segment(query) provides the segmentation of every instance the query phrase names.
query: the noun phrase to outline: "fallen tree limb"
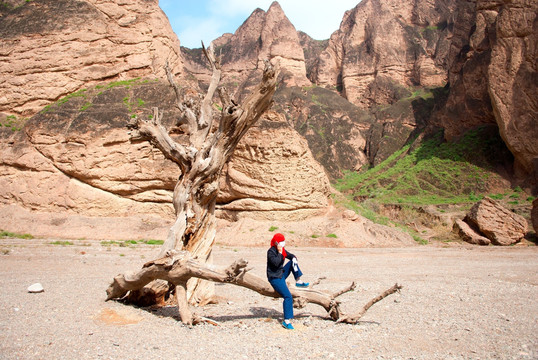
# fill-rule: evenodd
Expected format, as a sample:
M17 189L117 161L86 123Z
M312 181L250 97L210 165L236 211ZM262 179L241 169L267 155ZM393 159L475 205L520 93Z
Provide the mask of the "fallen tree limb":
M264 296L276 298L281 297L265 279L249 273L248 262L243 259L238 260L226 268L220 268L198 262L188 251L169 251L165 257L144 264L142 269L135 273L117 275L107 290L107 300L124 298L131 291L137 291L152 281L159 279L172 283L176 286L176 295L180 317L182 322L189 325L198 322L200 318L195 318L189 308L186 293L186 284L189 279L195 278L222 283L229 283L250 289ZM401 286L396 284L378 296L371 300L357 312L348 316L340 309L340 302L336 299L343 294L355 290L355 283L352 284L341 290L333 293L329 293L308 288L302 289L291 287L290 291L294 299L294 307L301 308L310 303L315 304L323 307L334 321L355 324L371 306L386 297L400 290Z

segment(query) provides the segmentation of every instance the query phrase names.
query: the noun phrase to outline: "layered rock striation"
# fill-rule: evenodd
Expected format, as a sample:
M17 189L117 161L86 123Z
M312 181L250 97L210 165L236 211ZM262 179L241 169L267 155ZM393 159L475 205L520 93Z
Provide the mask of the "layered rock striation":
M0 29L0 113L25 117L29 117L44 107L66 95L99 82L128 79L145 76L164 77L163 64L168 61L175 75L182 75L183 67L179 47L179 42L157 0L146 1L142 0L123 2L108 0L40 0L28 2L12 9L0 19Z
M0 130L0 204L6 206L16 204L22 208L44 213L63 213L75 216L100 217L117 217L150 216L171 221L174 217L171 201L173 189L180 174L179 169L148 142L132 142L126 126L132 116L150 116L152 107L157 106L165 113L164 125L171 128L179 117L173 90L164 82L142 79L124 84L112 83L108 86L98 86L52 105L29 120L22 131ZM290 219L299 219L322 212L327 207L330 185L322 168L314 159L304 140L276 113L266 114L263 120L244 137L222 177L222 191L216 205L227 218L239 218L243 212L249 212L252 217L266 218L268 213ZM177 141L184 141L181 136L175 134Z

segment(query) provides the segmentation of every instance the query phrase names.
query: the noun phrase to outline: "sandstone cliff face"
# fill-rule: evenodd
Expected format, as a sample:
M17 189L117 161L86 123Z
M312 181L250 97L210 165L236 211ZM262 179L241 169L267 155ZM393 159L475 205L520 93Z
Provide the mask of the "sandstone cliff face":
M536 101L538 78L537 72L538 14L538 3L534 1L495 1L480 0L463 2L458 10L457 19L448 60L450 64L449 78L451 90L445 107L438 116L440 124L445 128L446 139L451 139L478 125L492 123L498 125L500 134L515 158L516 171L521 175L534 177L534 183L537 183L538 155L538 125L538 105Z
M282 114L270 110L257 126L249 130L244 140L238 146L231 161L226 165L225 174L221 178L220 194L218 199L220 216L235 220L247 213L250 218L293 220L318 214L328 207L328 196L330 192L330 184L322 166L312 158L312 154L305 139L289 126Z
M137 80L128 84L94 88L59 102L39 113L30 120L22 131L14 132L5 128L0 129L0 204L7 205L15 203L24 208L48 213L63 212L68 214L101 217L151 216L173 220L171 195L179 174L178 168L147 142L130 142L126 125L132 115L148 116L153 105L166 112L164 124L170 127L178 116L173 92L167 84L153 80ZM269 212L282 213L285 218L300 218L317 213L328 205L329 184L323 169L314 161L305 141L277 114L270 114L242 140L223 177L222 194L216 202L226 216L238 217L244 211L263 217Z
M179 52L179 43L157 1L136 0L119 2L110 0L40 0L28 2L10 11L0 19L0 73L2 77L0 84L0 112L20 116L31 116L45 106L68 94L98 82L133 78L143 76L164 77L163 65L167 59L175 74L182 74L182 62Z
M446 66L444 61L448 46L447 38L452 26L451 13L456 7L456 0L442 1L420 0L416 1L378 0L365 0L346 13L339 29L331 36L328 47L320 56L317 70L312 79L318 84L328 87L336 87L351 102L363 108L368 108L374 105L394 103L398 96L392 91L376 92L377 82L391 82L399 86L408 87L415 85L433 87L443 86L447 80Z
M223 82L240 99L259 79L265 58L280 62L283 80L275 97L274 110L244 137L223 175L218 206L219 215L227 219L242 219L246 214L259 218L301 219L326 209L329 185L325 171L333 178L341 177L343 171L381 162L405 143L417 131L424 128L447 80L451 87L446 107L436 114L449 140L480 124L497 124L522 171L538 173L536 83L537 3L529 0L508 1L452 0L364 0L346 14L339 29L326 41L314 41L305 34L297 33L276 2L266 11L257 9L234 34L226 34L213 42L218 54L222 54ZM158 226L165 230L173 214L169 199L179 171L148 143L130 143L125 126L130 116L145 113L154 105L166 111L168 125L177 117L170 88L154 78L163 78L162 66L167 59L182 85L207 84L211 75L200 50L181 48L156 0L133 0L118 2L110 0L37 0L31 2L8 0L14 7L0 12L0 125L7 115L28 116L42 109L20 133L0 126L0 208L19 206L18 214L28 209L47 214L53 223L62 224L64 220L51 216L60 213L101 218L135 216L144 219L145 225L136 225L136 232ZM422 97L417 90L424 88L438 88ZM137 78L146 79L116 84L110 81Z
M301 135L308 141L308 145L314 155L315 159L321 163L327 172L333 179L341 177L344 171L351 169L358 170L369 162L366 155L367 146L366 135L376 120L368 112L358 108L334 92L322 87L313 86L300 88L296 87L283 87L279 88L274 98L276 104L275 109L286 116L288 123Z

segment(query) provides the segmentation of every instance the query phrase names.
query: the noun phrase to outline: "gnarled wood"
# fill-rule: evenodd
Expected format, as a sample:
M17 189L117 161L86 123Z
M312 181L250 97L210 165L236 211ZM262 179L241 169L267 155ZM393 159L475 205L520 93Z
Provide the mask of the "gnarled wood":
M182 98L180 87L176 84L169 67L165 66L167 78L176 95L177 106L181 113L181 126L177 126L170 131L176 133L183 129L189 140L189 144L182 144L175 141L161 123L162 115L156 107L151 118L135 118L129 124L131 138L139 140L147 140L161 151L164 156L177 164L181 172L175 187L172 200L175 211L176 218L159 253L160 258L171 250L188 250L204 262L209 260L216 233L215 207L218 191L219 177L224 166L230 159L238 143L247 131L271 105L278 78L278 68L267 61L261 82L244 101L242 105L235 103L224 88L217 88L221 78L220 58L215 57L212 47L206 49L202 43L204 53L213 72L207 93L204 97L190 95ZM202 303L209 300L212 294L211 285L194 278L187 283L187 297L191 303ZM214 115L213 97L217 91L222 102L222 108L218 127L212 126Z
M278 298L280 296L265 279L249 273L248 262L243 259L238 260L226 268L221 268L200 263L187 251L171 251L163 258L146 263L141 270L136 273L116 276L107 290L107 300L123 298L129 291L140 289L153 280L160 279L176 285L177 297L180 316L182 323L191 325L196 321L188 308L185 289L185 285L190 279L195 278L221 283L228 283L250 289L264 296ZM338 292L329 293L312 289L289 288L294 300L294 306L300 308L309 303L315 304L323 307L331 318L337 322L356 323L372 305L393 293L399 291L402 287L396 284L392 287L370 301L357 312L348 316L340 309L340 302L336 299L343 294L355 289L355 282Z

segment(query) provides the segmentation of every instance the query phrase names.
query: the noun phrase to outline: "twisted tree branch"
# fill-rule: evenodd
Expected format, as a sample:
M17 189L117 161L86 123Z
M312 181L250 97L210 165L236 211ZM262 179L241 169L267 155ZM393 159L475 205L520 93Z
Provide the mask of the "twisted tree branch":
M248 262L243 259L238 260L226 268L220 268L199 263L188 251L171 251L163 258L146 263L141 270L136 273L116 276L107 290L107 300L124 298L127 292L141 288L151 281L158 279L164 280L176 285L177 289L176 293L181 321L186 324L193 324L193 316L188 308L185 293L185 285L191 277L222 283L228 283L250 289L264 296L277 298L281 297L266 280L248 272ZM377 302L401 289L401 285L395 285L367 303L360 311L350 316L346 316L340 308L340 303L336 298L354 289L355 282L345 288L332 294L312 289L289 288L296 307L303 307L309 303L315 304L323 307L334 321L355 324L370 307Z

